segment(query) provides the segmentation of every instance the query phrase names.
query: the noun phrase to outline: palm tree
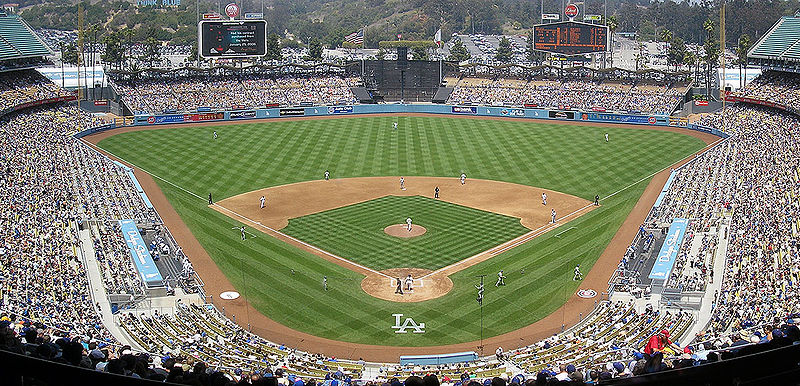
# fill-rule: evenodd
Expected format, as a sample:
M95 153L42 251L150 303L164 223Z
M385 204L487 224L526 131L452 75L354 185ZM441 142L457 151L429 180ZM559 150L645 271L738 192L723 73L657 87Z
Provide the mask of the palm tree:
M660 34L660 38L665 44L664 43L664 47L665 55L667 52L669 43L672 41L673 37L673 33L671 30L665 28L665 29L661 30Z
M694 67L698 63L699 63L697 55L693 52L691 51L687 51L685 55L683 60L683 64L687 65L690 69ZM695 68L694 77L695 83L697 80L697 71Z
M610 47L611 55L611 66L613 69L613 36L619 25L616 15L612 15L607 19L606 24L609 30L610 35L610 39L612 47Z
M742 68L747 66L747 53L752 44L750 36L745 33L740 36L738 41L737 54L737 61L739 65L740 83L740 87L746 87L746 71L744 78L742 75ZM741 82L744 81L744 84Z
M714 21L708 18L703 24L703 28L706 32L706 36L704 44L704 48L705 54L703 58L706 65L706 81L707 95L710 95L710 89L711 73L713 65L718 58L718 49L714 40L713 31L714 33Z

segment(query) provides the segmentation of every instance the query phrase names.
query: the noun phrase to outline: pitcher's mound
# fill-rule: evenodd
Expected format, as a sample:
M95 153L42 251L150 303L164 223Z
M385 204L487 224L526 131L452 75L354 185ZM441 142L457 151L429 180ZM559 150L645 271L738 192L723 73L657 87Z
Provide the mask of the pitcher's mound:
M388 235L396 237L409 238L419 236L425 234L427 230L423 227L419 225L412 225L411 231L407 230L407 224L394 224L396 225L391 225L384 228L384 232Z

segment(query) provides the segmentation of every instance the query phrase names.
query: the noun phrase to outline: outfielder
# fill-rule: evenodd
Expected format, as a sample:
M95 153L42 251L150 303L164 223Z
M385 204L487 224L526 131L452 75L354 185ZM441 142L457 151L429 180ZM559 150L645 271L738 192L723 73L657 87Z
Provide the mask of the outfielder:
M460 176L460 181L462 185L465 185L466 174L462 172Z
M398 122L393 122L393 130L397 130L398 126Z
M545 192L543 192L542 195L542 203L543 205L547 205L547 196Z
M218 137L217 132L215 131L213 131L213 138L215 141Z
M556 213L555 209L551 209L551 221L552 223L556 223Z
M406 190L404 186L404 177L401 176L400 179L400 186L401 190Z
M406 220L407 227L407 231L409 231L409 233L412 229L412 220L409 216Z
M245 228L243 225L240 229L241 233L241 239L244 241L246 238L245 232Z
M324 173L324 180L327 181L329 180L330 173L327 169Z
M605 133L605 141L608 142L609 142L609 134L607 133Z
M265 202L266 200L264 195L263 194L260 198L260 207L261 209L265 208Z
M328 291L328 283L327 276L323 276L323 286L325 291Z
M408 291L412 291L413 279L412 275L410 274L406 277L405 281L406 285L406 290Z
M502 285L504 286L505 285L504 281L505 277L502 270L501 269L498 273L498 279L496 283L496 287L498 287Z
M583 278L583 276L581 272L580 271L580 264L577 264L574 270L574 274L573 281L582 280Z

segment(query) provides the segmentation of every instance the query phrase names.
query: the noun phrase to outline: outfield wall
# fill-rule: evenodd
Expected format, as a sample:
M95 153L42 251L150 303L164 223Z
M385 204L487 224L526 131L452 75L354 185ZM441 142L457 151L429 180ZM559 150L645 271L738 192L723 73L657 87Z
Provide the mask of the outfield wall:
M693 130L705 132L724 138L728 135L718 130L689 124L687 119L662 115L627 114L610 112L503 107L481 106L466 106L431 104L366 104L360 105L273 108L227 111L150 115L136 115L131 123L136 126L223 121L230 121L292 117L331 116L389 113L422 113L490 117L506 117L611 123L682 127ZM77 134L81 136L91 134L87 132Z

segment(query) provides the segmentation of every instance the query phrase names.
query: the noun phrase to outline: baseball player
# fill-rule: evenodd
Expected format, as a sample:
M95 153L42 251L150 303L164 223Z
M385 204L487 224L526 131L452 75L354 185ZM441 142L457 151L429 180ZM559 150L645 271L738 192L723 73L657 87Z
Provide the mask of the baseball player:
M440 191L438 186L436 186L435 189L435 193L434 198L437 199L439 198L439 191Z
M551 209L551 221L552 223L556 223L556 213L555 209Z
M260 198L260 207L261 209L265 208L265 204L266 198L265 200L265 195L262 195Z
M599 206L599 195L596 195L595 197L594 204L595 206Z
M213 138L215 141L218 137L217 133L214 129L213 134Z
M605 133L605 142L609 142L609 134L607 133Z
M577 264L574 270L574 274L573 281L582 280L583 278L583 276L581 272L580 271L580 264Z
M400 179L400 186L401 190L406 190L404 186L404 177L401 176Z
M475 285L475 287L478 291L478 295L476 300L477 300L481 305L483 300L484 294L484 286L482 283L478 285Z
M399 294L402 295L403 293L402 286L402 282L400 278L398 276L396 279L396 289L395 294Z
M330 173L327 169L324 173L324 180L327 181L329 180Z
M547 205L547 196L545 192L543 192L542 195L542 203L543 205Z
M240 229L241 233L241 237L243 241L246 239L245 231L245 227L243 225Z
M208 195L208 205L212 205L213 204L212 195L210 192Z
M398 122L393 122L393 130L397 130L398 126Z
M498 279L496 283L496 287L503 286L505 285L504 281L505 277L503 274L503 270L500 270L498 273Z
M326 274L324 277L323 275L323 286L325 291L329 290L328 289L328 282Z
M406 220L407 227L407 231L409 231L409 233L412 229L412 220L409 216Z
M410 273L406 278L405 280L406 288L407 291L412 291L413 279L412 275Z
M460 176L460 181L462 185L465 185L466 174L462 172Z

